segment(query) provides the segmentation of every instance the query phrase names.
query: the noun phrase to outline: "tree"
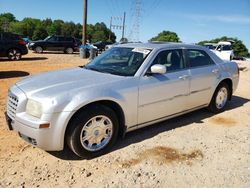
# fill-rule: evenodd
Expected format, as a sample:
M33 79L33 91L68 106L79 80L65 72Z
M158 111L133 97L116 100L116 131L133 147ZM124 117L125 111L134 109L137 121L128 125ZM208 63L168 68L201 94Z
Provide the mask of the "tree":
M33 38L33 35L35 30L37 26L41 24L41 20L32 18L24 18L21 22L23 27L21 27L22 29L22 35L25 37Z
M54 21L49 18L43 20L31 18L25 18L20 21L16 20L15 16L10 13L0 14L0 31L4 31L11 32L18 34L24 37L28 37L33 40L43 39L49 35L58 35L73 36L77 38L82 38L82 25L78 23L77 25L73 22L65 22L62 20L54 20ZM103 41L107 41L109 38L110 33L111 35L111 42L115 42L116 38L115 34L108 29L106 25L101 22L94 25L91 24L87 25L87 39L92 42Z
M87 26L87 38L90 42L94 43L100 41L108 41L109 39L109 35L111 34L110 40L112 41L110 42L115 42L116 38L115 34L108 29L106 25L102 22L101 23L97 23L94 25L91 24Z
M2 13L4 14L0 14L0 31L5 31L5 32L9 31L9 26L11 22L15 22L16 20L15 16L13 14L9 13Z
M67 36L72 36L70 35L75 36L73 35L75 30L76 25L72 22L65 22L62 27L61 32L62 35Z
M33 40L38 40L45 39L48 35L47 30L46 32L46 28L45 28L41 25L39 26L37 26L33 34L32 39Z
M22 36L26 36L24 34L24 32L26 29L26 27L24 23L22 22L11 22L9 26L9 31L20 35Z
M48 31L49 35L61 35L62 33L62 29L64 22L63 20L54 20L50 27L49 27Z
M124 37L125 38L121 38L120 41L121 42L128 42L128 39Z
M163 31L156 36L150 39L151 41L155 41L168 42L180 42L180 40L178 36L175 32L167 31L163 30L165 31Z
M249 52L245 45L244 45L242 41L236 38L224 36L223 37L217 38L210 40L201 41L197 44L202 45L206 43L217 43L221 41L234 41L233 46L232 44L234 52L235 55L247 57L250 56Z

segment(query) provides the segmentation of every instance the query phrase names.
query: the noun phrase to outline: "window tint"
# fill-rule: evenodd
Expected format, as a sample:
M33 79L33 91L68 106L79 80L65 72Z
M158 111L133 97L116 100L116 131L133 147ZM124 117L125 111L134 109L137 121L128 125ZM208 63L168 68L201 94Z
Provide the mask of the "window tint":
M65 36L64 41L69 42L73 42L73 38L71 37L66 37Z
M56 42L57 41L57 37L54 36L50 38L47 40L51 42Z
M222 50L228 51L226 50L232 50L232 47L229 45L224 45L223 47L222 45Z
M19 40L22 38L20 36L15 34L9 33L3 33L3 39L6 40Z
M168 72L170 71L174 71L179 70L185 68L182 54L182 50L165 50L167 51L163 51L158 54L153 63L154 66L154 64L158 64L165 65L166 67Z
M199 50L188 50L188 55L190 67L196 67L210 65L215 63L212 60L205 51Z

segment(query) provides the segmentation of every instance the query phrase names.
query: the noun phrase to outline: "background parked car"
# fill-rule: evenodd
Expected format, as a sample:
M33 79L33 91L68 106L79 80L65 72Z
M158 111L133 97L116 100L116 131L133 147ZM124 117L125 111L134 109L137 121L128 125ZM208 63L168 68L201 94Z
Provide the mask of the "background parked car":
M62 36L58 36L52 35L54 36L49 36L45 39L44 40L34 41L29 43L28 47L30 50L34 50L37 53L42 53L44 50L49 51L62 51L66 53L71 54L74 52L79 51L79 46L81 45L81 41L80 40L73 37Z
M228 60L228 61L232 60L234 56L234 52L232 48L232 42L228 41L221 41L221 43L220 41L214 50L211 50L218 56L222 59L224 60Z
M110 42L106 42L100 41L93 44L93 45L97 47L99 49L97 50L101 52L105 50L106 45L110 45L114 43Z
M26 46L26 42L22 40L21 36L11 33L1 32L0 35L0 57L7 57L11 60L20 60L22 56L28 53L28 50Z

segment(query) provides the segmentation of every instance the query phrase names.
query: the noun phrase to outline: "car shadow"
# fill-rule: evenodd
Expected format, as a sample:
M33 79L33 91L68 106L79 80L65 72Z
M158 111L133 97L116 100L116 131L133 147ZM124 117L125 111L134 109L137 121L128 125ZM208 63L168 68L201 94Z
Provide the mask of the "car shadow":
M21 60L25 61L29 61L42 60L46 60L49 58L45 57L25 57L21 59Z
M109 153L123 148L128 146L132 144L138 143L144 140L152 138L161 133L185 126L186 126L192 123L197 123L199 127L200 126L204 123L204 119L214 116L214 113L209 112L207 109L201 109L186 114L181 116L177 117L158 123L133 131L126 134L126 136L122 139L118 139L117 143ZM47 152L50 154L54 156L63 160L82 160L85 158L80 158L78 157L66 146L64 150L63 151L55 152ZM238 108L242 106L250 101L250 99L245 98L237 96L233 96L226 109L226 111L229 111Z
M70 55L79 54L79 52L74 52L71 54L64 53L63 51L44 51L40 54L61 54ZM33 52L33 53L38 54L40 53Z
M49 58L46 57L23 57L19 60L15 61L10 60L7 58L0 58L0 61L8 61L12 62L25 61L32 61L41 60L45 60Z
M12 78L19 77L24 77L29 75L29 73L24 71L0 71L0 79Z

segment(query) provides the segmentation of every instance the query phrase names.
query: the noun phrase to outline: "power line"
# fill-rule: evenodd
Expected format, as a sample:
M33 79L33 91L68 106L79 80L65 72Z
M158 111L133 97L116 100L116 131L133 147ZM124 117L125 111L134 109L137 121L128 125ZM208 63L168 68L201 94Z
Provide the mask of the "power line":
M140 40L140 30L141 14L141 8L142 4L141 0L134 0L134 5L135 3L133 16L134 18L134 22L132 28L130 32L129 39L134 42L139 42Z

